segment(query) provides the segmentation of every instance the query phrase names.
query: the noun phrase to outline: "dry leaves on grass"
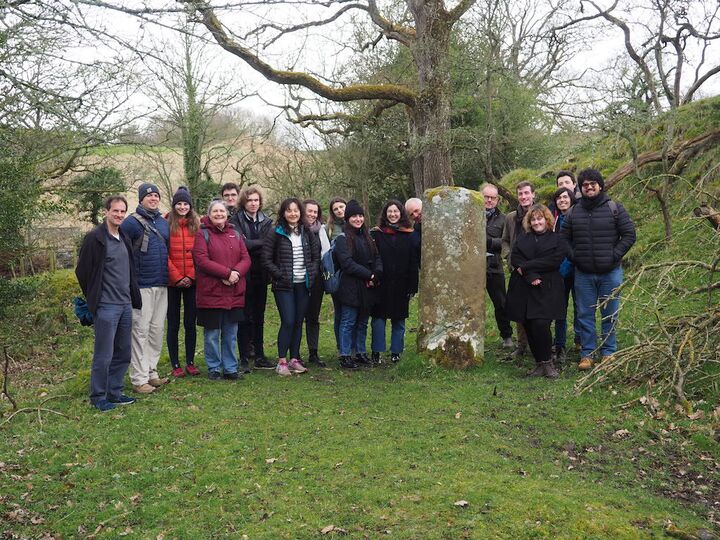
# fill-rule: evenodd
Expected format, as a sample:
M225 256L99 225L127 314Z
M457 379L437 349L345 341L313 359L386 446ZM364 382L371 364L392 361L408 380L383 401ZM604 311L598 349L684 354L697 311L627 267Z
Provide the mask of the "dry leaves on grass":
M454 506L465 508L465 507L469 506L469 502L465 500L459 500L455 502L454 501Z
M340 534L346 534L347 530L344 529L331 524L324 527L320 530L320 533L324 535L332 532Z

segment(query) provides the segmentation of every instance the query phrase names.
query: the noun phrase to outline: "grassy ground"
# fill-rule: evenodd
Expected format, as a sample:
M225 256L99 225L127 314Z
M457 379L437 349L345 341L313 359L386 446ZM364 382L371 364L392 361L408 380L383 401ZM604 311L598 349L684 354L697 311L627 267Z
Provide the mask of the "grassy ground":
M399 366L348 373L331 368L284 380L270 372L256 372L237 383L208 381L205 377L180 380L120 411L102 414L88 407L84 389L91 352L91 332L75 326L61 300L71 297L72 281L67 273L60 273L40 281L32 307L18 305L0 325L0 336L13 355L10 392L24 407L52 396L68 395L45 404L69 416L21 414L0 429L0 538L80 537L115 538L308 538L343 535L353 538L642 538L657 536L671 522L682 530L712 529L718 518L720 448L708 425L675 415L668 404L666 415L650 415L640 406L623 406L640 396L610 389L577 396L572 389L577 372L569 365L558 382L523 378L527 365L510 364L495 345L498 335L489 324L487 364L463 374L433 368L414 352L414 334L408 334L408 350ZM329 360L334 354L330 312L324 310L320 353ZM277 326L275 308L269 305L268 352ZM10 404L2 400L0 410L8 417Z

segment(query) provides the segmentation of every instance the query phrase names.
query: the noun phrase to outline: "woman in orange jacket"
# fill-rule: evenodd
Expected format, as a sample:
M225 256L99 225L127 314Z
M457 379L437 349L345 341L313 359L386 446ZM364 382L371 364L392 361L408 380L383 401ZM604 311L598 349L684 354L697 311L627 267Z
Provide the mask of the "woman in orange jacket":
M194 211L190 194L186 187L180 186L174 195L172 201L172 210L166 216L170 229L168 253L168 273L169 277L167 318L168 322L167 345L174 377L184 377L186 372L189 376L201 374L194 365L194 358L196 346L196 290L195 283L196 279L192 253L195 237L200 226L198 216ZM186 363L185 372L180 365L178 336L180 325L181 304L184 304L185 355Z

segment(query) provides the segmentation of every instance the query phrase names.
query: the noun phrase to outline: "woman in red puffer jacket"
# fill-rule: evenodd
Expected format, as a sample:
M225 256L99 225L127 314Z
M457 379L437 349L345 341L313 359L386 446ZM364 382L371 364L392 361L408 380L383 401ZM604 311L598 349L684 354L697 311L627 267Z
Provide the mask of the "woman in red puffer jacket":
M200 371L193 365L196 346L196 333L195 270L192 254L195 236L200 226L199 219L193 208L192 198L186 187L180 186L174 195L172 201L172 210L165 217L169 224L170 232L168 252L168 303L167 318L168 322L167 345L174 377L184 377L186 372L190 375L199 375ZM185 351L186 367L184 372L180 365L178 336L179 332L181 304L185 305L183 321L185 333Z

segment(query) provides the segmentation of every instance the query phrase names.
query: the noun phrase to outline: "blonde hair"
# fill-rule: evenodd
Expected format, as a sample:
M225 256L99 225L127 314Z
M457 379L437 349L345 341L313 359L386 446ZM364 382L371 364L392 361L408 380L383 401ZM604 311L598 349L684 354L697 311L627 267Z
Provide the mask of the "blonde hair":
M533 216L540 214L545 218L547 230L553 230L555 220L547 206L540 204L534 204L527 212L523 219L523 227L526 232L530 232L532 230L531 225L531 220Z

